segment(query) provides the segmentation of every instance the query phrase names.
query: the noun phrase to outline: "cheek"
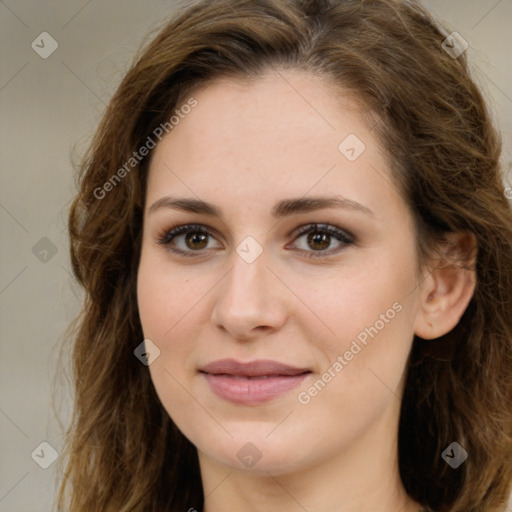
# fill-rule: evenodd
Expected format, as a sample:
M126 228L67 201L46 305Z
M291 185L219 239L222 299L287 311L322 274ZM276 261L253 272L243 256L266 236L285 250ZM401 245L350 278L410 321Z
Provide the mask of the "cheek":
M316 422L325 423L327 432L336 431L340 444L348 443L362 433L388 409L399 407L402 379L412 341L411 309L408 302L395 300L400 294L398 289L390 290L390 286L380 286L379 280L368 280L373 285L368 292L357 286L352 287L348 281L345 287L323 298L325 321L337 334L318 338L310 337L323 356L314 380L299 389L296 398L299 409L305 416L315 418Z
M187 286L186 279L177 272L172 273L151 254L143 251L138 271L137 296L140 319L145 339L149 338L160 349L160 354L148 368L158 397L169 414L177 423L181 425L181 412L186 411L186 418L191 414L201 415L201 410L196 410L197 404L185 390L183 384L187 385L188 372L192 371L187 362L194 349L193 332L194 323L189 321L197 311L193 307L197 300L193 287Z
M165 257L155 251L149 250L142 253L137 277L137 297L140 319L145 339L149 338L160 349L160 357L149 367L157 388L168 389L176 384L173 377L180 381L191 376L193 372L192 357L197 349L197 342L201 328L209 319L203 300L212 286L212 280L204 273L192 270L184 271L171 267Z
M199 310L194 307L201 295L202 284L192 283L190 278L179 270L170 270L169 262L153 251L143 251L138 271L137 288L137 296L140 319L145 337L149 338L165 347L167 340L175 338L175 332L187 326L187 319Z
M326 335L319 337L313 335L313 328L309 329L311 343L323 354L317 380L300 389L298 400L313 415L327 419L330 414L341 415L347 432L356 432L360 430L360 422L371 421L400 396L400 388L413 338L414 290L416 278L413 247L399 255L394 252L369 258L367 265L348 269L341 269L337 277L323 280L317 284L309 304L334 333L317 323ZM307 282L303 280L301 293L305 293ZM358 415L346 413L347 411L358 411Z
M319 274L315 276L298 274L287 278L295 283L294 292L303 299L306 308L303 315L296 315L295 321L302 322L302 329L309 334L310 341L329 356L329 360L349 349L353 340L358 340L362 342L379 341L380 345L387 346L393 340L392 348L400 351L410 345L412 330L412 309L408 306L414 295L416 278L413 251L412 247L398 255L391 250L386 254L370 254L361 261L340 266L328 273Z

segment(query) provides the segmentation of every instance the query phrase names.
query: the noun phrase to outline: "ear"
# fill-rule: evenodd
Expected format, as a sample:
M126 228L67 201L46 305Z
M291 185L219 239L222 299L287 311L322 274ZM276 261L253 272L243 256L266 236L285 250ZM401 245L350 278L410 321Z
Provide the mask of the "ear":
M439 244L440 253L430 264L427 276L422 283L419 297L420 303L414 325L414 331L417 336L424 339L433 339L441 337L451 331L458 323L469 303L474 293L476 282L476 275L475 268L477 248L477 241L473 233L460 232L458 233L449 233L444 236L444 241Z

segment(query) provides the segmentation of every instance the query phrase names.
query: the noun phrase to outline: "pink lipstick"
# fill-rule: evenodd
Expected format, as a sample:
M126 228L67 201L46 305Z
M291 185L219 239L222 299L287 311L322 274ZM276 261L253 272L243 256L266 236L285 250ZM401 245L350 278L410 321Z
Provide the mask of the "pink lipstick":
M230 359L223 359L210 363L199 370L205 377L212 391L221 398L234 403L248 405L262 403L273 399L285 393L298 386L307 375L311 373L310 369L289 366L272 360L257 360L245 363Z

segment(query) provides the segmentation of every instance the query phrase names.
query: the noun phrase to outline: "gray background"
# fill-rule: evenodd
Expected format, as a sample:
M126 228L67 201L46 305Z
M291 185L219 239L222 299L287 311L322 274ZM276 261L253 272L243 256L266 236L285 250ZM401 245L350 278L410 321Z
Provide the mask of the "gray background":
M0 470L0 512L51 511L58 478L56 463L43 470L30 455L45 440L60 454L63 438L51 403L54 394L64 423L69 419L70 389L62 375L55 376L57 356L63 331L80 308L81 292L70 278L66 218L69 204L74 192L74 176L70 161L77 160L89 141L103 110L136 50L151 30L157 29L178 3L164 0L129 1L69 0L65 1L1 0L0 99L1 104L0 141L1 180L0 195L0 227L2 242L0 265L1 352L0 357L0 420L1 439ZM510 64L512 0L426 0L425 4L443 21L448 31L458 31L469 43L468 54L478 81L483 87L503 136L505 165L510 172L512 159L512 69ZM41 58L30 45L43 32L48 32L58 43L58 49L46 59ZM37 452L41 461L49 460L50 452L43 445ZM512 183L512 170L507 180Z

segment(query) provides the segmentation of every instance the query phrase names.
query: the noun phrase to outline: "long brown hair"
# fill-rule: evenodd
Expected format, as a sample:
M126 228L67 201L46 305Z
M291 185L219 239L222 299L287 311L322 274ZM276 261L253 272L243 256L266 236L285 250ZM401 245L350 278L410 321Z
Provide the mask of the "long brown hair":
M418 229L418 260L424 262L444 233L469 230L477 238L476 289L467 309L456 328L441 339L428 342L415 337L410 357L399 426L399 469L406 492L418 502L439 511L472 512L504 511L512 480L512 211L505 194L499 159L501 146L481 94L470 75L464 52L456 58L444 49L445 32L417 3L395 0L202 0L191 5L168 23L140 52L110 102L79 171L79 190L69 213L70 252L74 275L86 292L82 311L74 325L73 375L75 387L74 415L67 439L67 462L59 496L59 509L74 512L180 511L203 508L203 496L196 449L177 429L157 398L148 370L132 353L143 337L137 306L136 285L149 157L130 161L150 137L156 142L155 129L161 125L171 129L169 118L197 91L219 76L255 77L269 69L298 68L325 77L331 83L353 93L378 120L375 127L391 163L393 176L412 212ZM455 440L470 454L458 469L450 468L440 455Z

